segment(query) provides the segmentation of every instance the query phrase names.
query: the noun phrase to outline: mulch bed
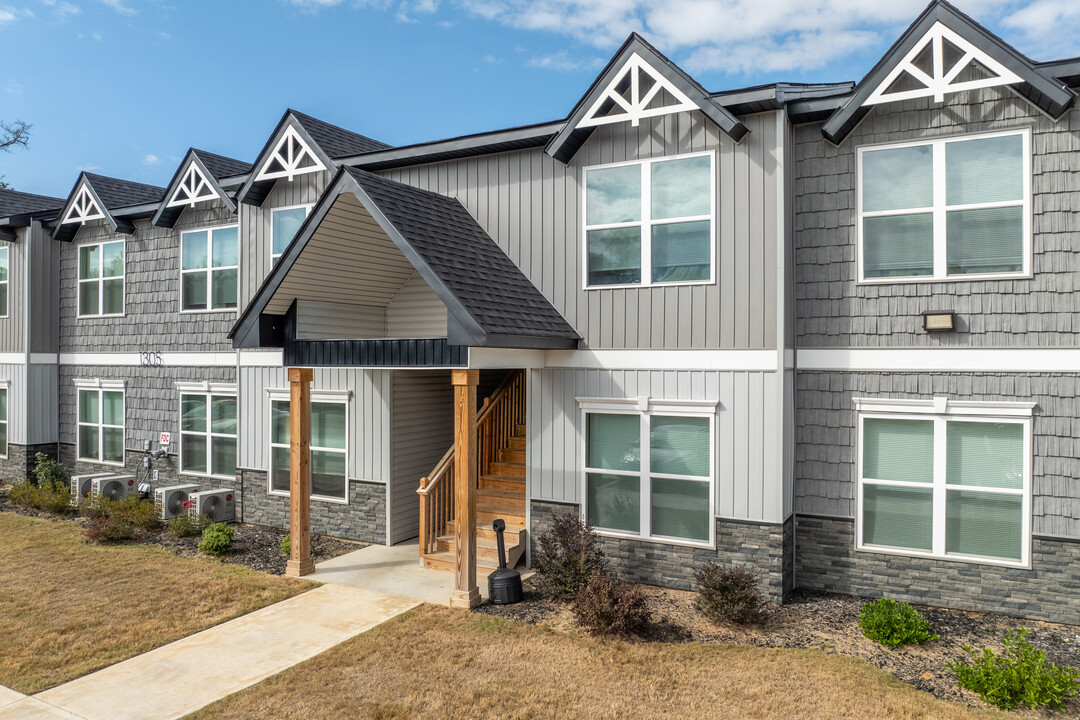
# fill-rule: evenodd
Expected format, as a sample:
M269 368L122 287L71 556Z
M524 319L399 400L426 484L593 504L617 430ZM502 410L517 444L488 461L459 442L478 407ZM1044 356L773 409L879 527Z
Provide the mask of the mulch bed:
M280 551L282 539L289 534L286 530L264 526L244 524L232 524L234 532L232 549L221 559L227 563L240 565L271 574L283 575L288 557ZM177 555L194 556L199 554L197 547L201 537L174 538L162 527L147 531L139 530L131 544L149 544L161 546ZM313 559L318 563L364 547L368 544L316 535L312 535L311 542ZM74 514L61 516L15 505L8 500L10 485L0 485L0 512L7 512L59 522L72 522L86 526L86 520Z
M644 585L638 586L649 600L654 622L635 640L641 642L688 642L721 643L776 648L818 649L828 653L859 658L907 683L934 696L986 708L975 694L958 687L954 674L945 668L947 662L965 659L964 646L1001 648L1000 639L1007 630L1024 627L1031 631L1027 639L1056 664L1080 667L1080 626L1031 621L992 614L916 606L942 638L923 645L889 649L863 636L857 622L864 598L800 590L795 590L783 606L771 605L768 617L761 626L715 625L700 615L693 606L698 593ZM495 606L485 602L477 612L568 631L578 631L570 607L542 599L529 578L525 581L525 601L511 606ZM1027 717L1080 717L1080 700L1072 698L1064 712L1017 710L1014 714Z

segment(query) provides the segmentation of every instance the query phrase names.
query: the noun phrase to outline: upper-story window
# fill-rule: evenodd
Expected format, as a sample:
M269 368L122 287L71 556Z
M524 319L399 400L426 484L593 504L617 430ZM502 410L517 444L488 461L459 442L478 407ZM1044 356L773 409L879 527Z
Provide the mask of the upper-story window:
M183 232L181 240L182 270L181 311L199 311L232 309L237 307L238 259L238 226Z
M80 246L78 250L78 298L79 316L115 316L124 314L124 280L125 252L123 240L105 243Z
M709 153L585 168L585 189L586 287L635 286L713 282L714 248L714 155Z
M0 249L0 317L8 317L9 283L9 249L5 247Z
M294 237L306 218L311 206L305 205L295 207L272 209L272 257L274 263L278 260Z
M1030 133L1025 130L859 149L859 281L870 282L967 279L1002 276L1022 276L1030 274Z

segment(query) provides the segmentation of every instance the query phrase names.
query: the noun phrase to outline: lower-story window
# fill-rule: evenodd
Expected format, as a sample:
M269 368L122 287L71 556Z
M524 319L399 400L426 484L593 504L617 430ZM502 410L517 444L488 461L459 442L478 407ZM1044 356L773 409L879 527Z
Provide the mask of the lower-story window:
M8 392L6 384L0 387L0 457L7 457L8 453Z
M227 477L234 477L236 472L237 438L237 400L235 395L206 392L182 392L181 397L181 473Z
M1029 556L1031 467L1030 428L1030 406L998 406L1001 414L981 403L894 406L890 413L866 406L859 414L859 481L857 546L861 548L939 557L1027 565Z
M311 401L311 494L313 498L336 501L348 501L347 458L347 401ZM290 400L271 399L270 493L288 495L290 487Z
M601 532L705 544L713 541L713 482L715 465L713 451L713 415L660 411L602 411L585 409L585 514L590 524Z
M79 459L108 463L119 464L124 463L124 393L122 389L87 388L83 387L78 390L78 445L77 452Z

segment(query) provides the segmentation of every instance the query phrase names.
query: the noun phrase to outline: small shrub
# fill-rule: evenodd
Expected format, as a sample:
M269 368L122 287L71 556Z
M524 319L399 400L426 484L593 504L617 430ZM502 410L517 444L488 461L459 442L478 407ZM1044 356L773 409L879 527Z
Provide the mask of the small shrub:
M23 479L14 484L9 497L11 502L22 507L33 508L55 514L64 514L70 511L71 507L69 487L63 484L49 484L45 486L39 486L27 479Z
M41 488L48 488L59 486L69 487L69 477L66 469L62 464L42 453L36 453L35 458L35 465L32 472L35 483Z
M1021 628L1006 633L1002 641L1004 649L1000 656L986 647L980 653L968 646L963 649L972 657L972 664L951 662L946 665L956 674L960 686L978 693L981 699L1000 708L1010 710L1022 706L1034 708L1045 706L1059 710L1064 709L1066 698L1076 695L1080 687L1080 669L1057 666L1046 659L1045 653L1037 649L1027 641L1028 629Z
M285 555L291 555L291 535L287 535L281 540L280 547L280 552Z
M120 516L104 514L91 519L87 527L84 531L84 535L89 541L97 543L109 543L120 542L133 539L135 535L135 527L131 522Z
M573 611L578 623L594 634L603 636L612 635L626 637L637 633L651 621L651 615L645 597L636 586L613 578L605 572L599 572L592 575L585 586L578 593L573 604Z
M168 534L176 538L194 537L201 535L204 530L209 524L209 520L206 515L202 515L198 519L192 518L186 511L182 514L174 517L165 522Z
M889 647L895 647L905 644L922 644L940 637L930 632L931 624L913 607L906 603L882 598L872 603L863 603L858 623L865 637Z
M695 606L706 618L715 623L730 622L740 624L756 624L762 622L765 616L765 601L759 589L757 568L749 564L740 564L724 565L714 562L708 562L695 571L695 577L699 587L699 593Z
M156 528L159 524L156 507L153 502L132 493L121 500L110 503L107 512L112 515L119 515L137 528L145 530Z
M38 492L37 485L26 479L14 481L9 496L9 500L17 506L29 508L35 507L35 503Z
M197 548L202 552L218 557L225 555L231 547L234 532L233 528L224 523L214 523L203 529L202 539Z
M599 538L590 526L574 515L567 514L556 517L551 527L538 536L538 547L534 565L537 575L536 585L541 594L549 599L562 601L571 600L587 585L592 574L606 572L606 561L599 545Z

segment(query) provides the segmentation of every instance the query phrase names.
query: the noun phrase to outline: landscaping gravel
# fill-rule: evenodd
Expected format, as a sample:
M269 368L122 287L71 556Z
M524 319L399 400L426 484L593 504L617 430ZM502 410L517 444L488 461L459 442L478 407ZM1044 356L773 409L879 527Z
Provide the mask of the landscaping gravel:
M946 668L946 662L966 659L963 646L1001 648L1000 640L1007 630L1024 627L1031 631L1027 640L1046 653L1049 660L1057 664L1080 667L1080 626L1031 621L992 614L916 606L941 638L923 645L891 649L863 637L857 621L864 598L800 590L794 591L783 606L769 605L769 616L761 626L714 625L695 610L696 592L638 585L648 599L654 622L635 641L724 643L764 647L818 649L828 653L859 658L912 686L942 698L988 708L975 694L958 687L954 674ZM569 607L542 599L530 579L525 581L525 601L509 606L480 605L477 612L568 631L578 631ZM1017 710L1014 715L1030 717L1080 717L1080 700L1072 698L1064 712Z

